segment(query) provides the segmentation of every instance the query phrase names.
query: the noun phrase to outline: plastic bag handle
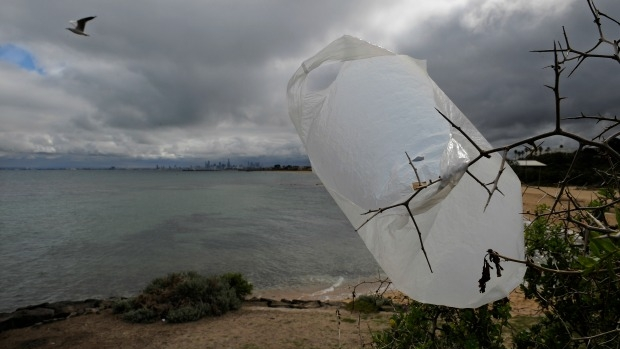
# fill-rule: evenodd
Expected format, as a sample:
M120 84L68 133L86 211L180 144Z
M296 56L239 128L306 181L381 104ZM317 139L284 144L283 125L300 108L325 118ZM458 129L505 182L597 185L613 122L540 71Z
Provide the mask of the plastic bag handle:
M386 49L371 44L366 41L348 35L344 35L330 44L313 56L304 61L289 81L287 88L287 95L289 102L289 115L297 115L298 117L292 118L297 130L301 130L300 121L302 112L301 108L306 77L311 71L317 68L326 62L341 62L372 57L396 55L396 54Z

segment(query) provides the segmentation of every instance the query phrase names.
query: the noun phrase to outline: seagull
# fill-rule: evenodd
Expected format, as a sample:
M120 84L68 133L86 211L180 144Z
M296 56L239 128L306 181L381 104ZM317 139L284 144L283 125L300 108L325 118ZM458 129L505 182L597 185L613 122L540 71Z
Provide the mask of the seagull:
M87 22L95 18L97 16L90 16L92 17L87 17L80 19L76 21L71 21L69 22L75 26L75 28L65 28L76 34L85 36L89 36L88 34L84 33L85 26Z

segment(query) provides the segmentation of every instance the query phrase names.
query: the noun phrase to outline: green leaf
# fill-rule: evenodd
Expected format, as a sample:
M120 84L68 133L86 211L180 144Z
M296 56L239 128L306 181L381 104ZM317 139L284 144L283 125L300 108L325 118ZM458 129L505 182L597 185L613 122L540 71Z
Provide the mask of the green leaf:
M595 242L595 240L591 240L589 244L590 254L596 256L600 256L601 254L601 252L598 245ZM592 236L591 237L592 239Z
M598 247L608 253L614 253L618 251L618 247L608 238L599 238L591 240L593 241L591 242ZM592 247L592 243L591 245L590 247Z
M593 258L585 256L578 256L578 261L584 268L589 269L595 267L597 263L597 261Z

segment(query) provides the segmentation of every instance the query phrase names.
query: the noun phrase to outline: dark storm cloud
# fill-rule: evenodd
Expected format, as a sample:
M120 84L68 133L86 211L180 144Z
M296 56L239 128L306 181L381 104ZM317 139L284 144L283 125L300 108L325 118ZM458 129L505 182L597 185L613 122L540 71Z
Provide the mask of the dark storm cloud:
M349 33L396 52L428 60L429 74L495 146L552 126L553 95L543 85L552 81L550 56L527 51L552 47L553 41L562 38L561 26L565 25L575 45L590 44L597 34L584 0L539 2L490 0L401 2L397 1L176 1L71 1L37 2L10 0L0 10L0 45L11 44L31 55L43 75L0 62L0 110L4 131L0 130L0 155L6 158L14 154L84 154L108 154L139 159L242 156L304 156L301 145L287 114L285 90L289 78L301 63L336 38ZM565 114L592 113L617 113L616 93L620 79L610 79L618 63L586 62L565 86ZM69 26L68 20L92 15L98 16L85 27L90 37L80 37L64 29ZM600 0L599 8L620 17L620 3Z
M497 146L519 139L553 129L555 112L553 92L543 85L553 85L554 73L549 67L553 62L553 55L549 53L535 53L530 51L552 49L555 40L564 45L562 26L566 27L568 37L573 48L585 50L591 48L598 40L597 28L593 23L593 18L585 1L573 2L568 11L559 16L550 16L539 20L541 14L534 12L515 12L509 17L493 19L491 15L475 28L469 28L461 21L469 9L454 13L439 24L428 28L423 34L427 39L420 45L411 46L404 43L400 50L415 57L429 59L429 74L490 141ZM588 60L570 78L567 71L563 76L560 87L562 95L567 98L562 104L562 117L571 117L581 114L618 114L620 104L616 94L612 92L620 87L620 81L612 77L618 69L617 61ZM606 12L620 14L620 3L599 0L599 7ZM604 28L609 36L615 35L618 26L606 20ZM574 123L566 121L567 128L575 129ZM580 132L590 136L593 132Z
M308 44L302 37L306 31L316 32L312 25L321 29L316 17L328 22L346 18L347 10L342 5L328 4L327 8L315 5L306 8L287 2L218 2L199 7L186 2L167 9L157 10L157 4L153 4L153 10L137 12L138 6L124 5L118 13L99 16L97 25L93 20L92 36L101 38L102 45L89 45L85 48L98 57L110 62L117 62L127 69L119 76L98 77L86 71L76 72L76 80L94 87L88 91L86 97L95 104L98 111L97 118L105 125L116 128L156 128L164 126L194 126L202 124L211 126L224 120L238 122L257 119L261 122L273 117L272 111L257 115L248 115L243 106L261 104L276 94L283 97L283 90L290 71L269 71L271 61L276 57L285 57Z

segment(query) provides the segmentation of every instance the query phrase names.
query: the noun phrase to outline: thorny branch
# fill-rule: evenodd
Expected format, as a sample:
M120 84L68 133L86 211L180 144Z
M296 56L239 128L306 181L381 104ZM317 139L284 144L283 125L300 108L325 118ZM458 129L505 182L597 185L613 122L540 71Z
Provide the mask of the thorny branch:
M352 293L352 301L354 302L357 295L357 288L363 285L368 284L378 284L374 293L378 297L382 297L384 294L390 287L392 284L388 277L382 278L379 273L377 280L373 281L363 281L353 286Z
M620 39L609 39L603 30L603 19L615 26L620 26L620 22L601 12L594 3L594 0L586 0L599 34L598 40L589 49L580 50L571 45L566 29L563 28L563 42L554 42L553 49L532 52L553 53L553 64L550 67L554 73L554 85L547 86L553 93L555 103L555 129L497 148L479 151L478 157L471 161L471 165L486 155L503 151L505 155L507 151L527 144L537 150L536 143L549 137L560 136L576 141L579 146L561 181L558 182L558 194L553 195L546 193L554 201L544 212L536 212L532 224L538 220L554 223L558 230L553 232L546 232L561 239L563 233L565 243L574 251L574 259L580 262L567 268L565 263L563 268L549 268L538 263L538 258L551 258L546 262L556 259L550 251L545 257L537 257L536 261L529 257L522 259L505 256L489 248L483 262L482 276L479 282L480 291L485 292L486 283L490 280L493 261L503 261L524 264L531 270L539 271L541 275L549 275L558 281L545 293L538 283L528 289L541 303L550 308L555 318L562 324L571 342L587 347L619 347L620 322L616 323L617 317L609 317L613 322L604 324L605 309L593 315L587 312L597 311L583 306L582 313L575 315L555 306L565 304L560 302L579 302L596 296L586 288L561 288L571 280L593 282L601 297L617 298L618 280L620 279L620 264L616 261L619 252L617 245L611 242L620 238L620 229L618 227L620 218L620 155L617 150L620 143L620 120L618 116L588 115L582 113L578 116L563 117L562 103L566 98L561 95L560 82L570 64L573 65L567 76L570 78L587 59L610 59L620 63ZM609 171L599 171L606 192L600 192L595 203L585 206L578 201L569 188L571 181L575 179L576 163L584 160L588 150L596 149L600 157L606 158L610 167ZM603 127L591 140L563 129L563 121L591 122ZM590 246L607 246L606 254L590 254ZM617 313L617 303L596 303L604 308L611 306L608 312ZM604 213L615 209L615 216L610 223ZM567 294L556 294L554 290L565 290ZM606 47L611 49L607 53L601 52ZM583 265L580 269L573 269L577 265ZM583 316L578 320L574 316ZM603 298L596 301L605 302ZM537 189L544 193L544 189Z
M525 260L521 260L501 255L495 251L489 249L486 256L490 256L488 257L498 261L499 265L499 259L503 259L503 260L517 263L524 264L540 271L553 273L560 274L582 274L584 270L564 270L547 268L539 265L533 261L530 257Z
M388 210L393 209L397 207L404 207L407 211L413 223L419 238L421 249L424 255L431 273L433 272L423 241L422 234L419 228L415 218L408 204L423 190L439 182L441 179L434 181L430 180L426 183L421 182L418 176L417 171L410 158L408 154L406 154L415 173L418 180L418 186L414 189L414 193L408 198L404 201L387 207L367 211L364 215L372 214L371 216L355 230L357 231L367 224L369 222L378 215Z
M563 220L589 228L596 228L609 234L611 230L616 233L618 229L611 229L591 226L575 219L572 214L576 212L583 212L593 208L579 207L573 199L574 209L559 211L561 197L565 194L569 195L568 186L575 163L585 147L592 147L598 149L609 157L614 162L620 161L620 154L609 145L610 141L620 136L620 120L617 116L609 117L600 115L592 116L581 113L579 116L562 118L561 103L565 98L560 94L560 82L567 63L574 61L578 62L569 75L575 72L581 63L588 58L598 58L611 59L620 62L619 50L620 40L610 40L606 38L603 30L602 17L620 26L620 22L601 12L596 6L592 0L586 0L593 16L599 35L597 42L590 48L586 50L577 50L571 45L565 28L563 28L564 44L555 41L553 50L537 50L531 52L546 53L553 53L554 63L550 66L554 73L554 85L547 87L553 91L555 104L555 129L500 147L486 150L482 150L478 147L480 155L470 162L470 166L481 158L502 151L506 154L510 150L526 144L532 145L534 149L538 148L535 142L554 136L561 136L578 142L579 147L563 180L559 183L559 191L550 210L546 215L565 213ZM603 130L592 139L586 139L574 133L562 130L562 120L593 121L597 123L604 122L609 124ZM612 53L606 54L595 53L605 44L611 47ZM620 198L611 201L607 206L613 206ZM447 119L442 112L442 116Z

